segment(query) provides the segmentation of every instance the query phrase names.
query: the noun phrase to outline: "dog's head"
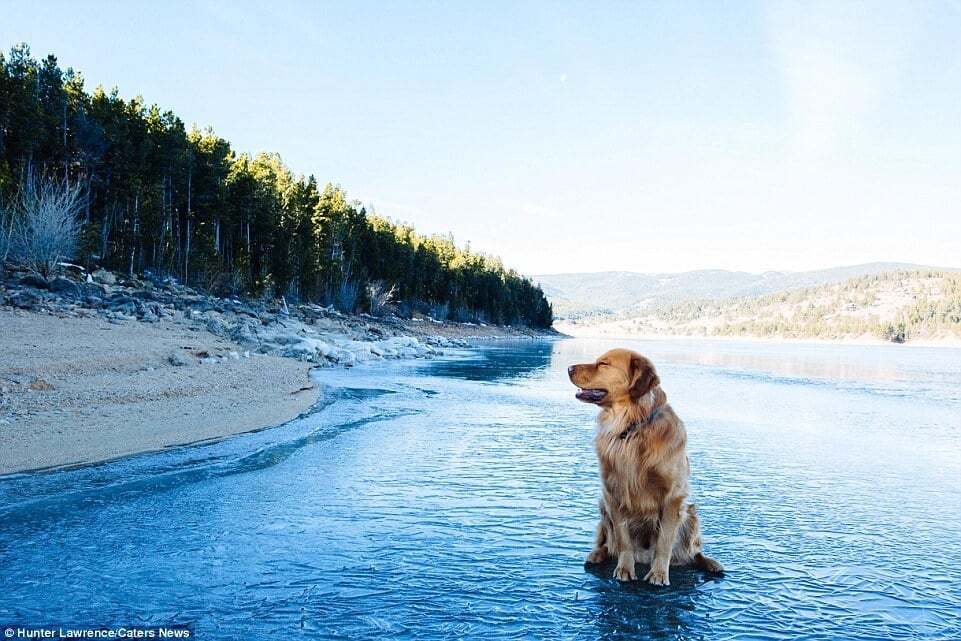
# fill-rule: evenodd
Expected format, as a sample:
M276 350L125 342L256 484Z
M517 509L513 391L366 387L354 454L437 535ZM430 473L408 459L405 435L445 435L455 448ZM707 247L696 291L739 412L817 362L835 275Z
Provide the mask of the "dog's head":
M614 349L603 354L592 363L577 364L569 367L568 372L571 382L579 388L575 396L578 400L607 407L634 402L660 384L655 368L649 359L635 352L625 349Z

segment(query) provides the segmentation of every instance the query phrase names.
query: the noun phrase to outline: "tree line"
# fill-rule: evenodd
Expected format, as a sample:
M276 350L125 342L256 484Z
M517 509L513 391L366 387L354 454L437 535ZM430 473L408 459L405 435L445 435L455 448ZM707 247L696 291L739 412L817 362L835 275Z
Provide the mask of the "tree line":
M853 338L870 335L897 343L928 338L961 337L961 271L939 270L902 270L862 276L837 283L829 283L793 289L757 297L744 297L716 300L704 299L684 302L651 311L633 322L637 331L650 330L653 323L663 333L715 336L772 336L794 338Z
M12 200L33 175L42 174L82 188L85 194L76 261L127 273L176 278L220 294L244 294L332 304L347 312L370 311L388 304L403 315L419 311L440 319L549 327L553 311L540 288L493 257L457 247L450 236L420 236L409 226L392 222L369 211L334 184L319 185L313 176L295 175L276 153L239 154L211 129L187 128L179 117L137 97L127 101L100 86L89 93L79 72L61 69L53 54L38 62L24 43L0 55L0 200Z

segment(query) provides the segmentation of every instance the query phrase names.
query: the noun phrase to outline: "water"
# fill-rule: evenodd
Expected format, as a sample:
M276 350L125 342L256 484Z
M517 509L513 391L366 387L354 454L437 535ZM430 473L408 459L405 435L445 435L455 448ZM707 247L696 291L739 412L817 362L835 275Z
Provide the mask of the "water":
M320 373L325 389L318 411L284 426L202 447L185 448L70 471L0 478L0 624L145 625L188 624L200 639L332 638L821 639L961 639L961 351L876 347L798 346L754 343L638 342L633 345L657 362L667 396L688 425L693 497L701 511L707 550L729 569L723 578L708 578L692 570L672 569L670 588L615 582L610 568L584 569L596 517L598 481L591 444L593 408L576 402L563 370L570 363L591 359L613 343L573 340L505 343L443 362L385 365Z

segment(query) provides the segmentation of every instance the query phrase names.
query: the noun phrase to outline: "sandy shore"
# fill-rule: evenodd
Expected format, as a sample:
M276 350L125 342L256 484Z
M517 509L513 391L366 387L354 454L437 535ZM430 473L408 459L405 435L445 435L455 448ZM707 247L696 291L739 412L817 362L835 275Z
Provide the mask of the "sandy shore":
M319 393L308 378L309 364L286 358L256 354L245 358L235 345L208 332L171 322L113 324L99 318L66 318L0 309L0 474L105 460L129 454L217 438L280 424L300 414L315 402ZM170 355L179 354L184 365L172 365Z
M96 462L173 446L201 442L282 424L311 408L319 395L307 374L312 367L350 367L366 361L405 358L431 358L450 348L466 348L468 338L507 336L543 336L550 332L468 323L439 322L426 317L403 319L391 314L380 318L342 313L310 302L297 305L259 299L219 298L172 281L146 281L100 271L83 278L74 274L47 279L25 272L0 275L0 474Z

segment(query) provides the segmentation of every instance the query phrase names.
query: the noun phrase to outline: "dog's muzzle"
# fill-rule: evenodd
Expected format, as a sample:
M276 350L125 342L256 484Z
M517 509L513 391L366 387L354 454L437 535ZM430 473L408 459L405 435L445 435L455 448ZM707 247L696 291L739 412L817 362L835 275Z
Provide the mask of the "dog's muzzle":
M574 396L579 400L591 403L598 403L606 397L608 391L600 389L579 389Z

